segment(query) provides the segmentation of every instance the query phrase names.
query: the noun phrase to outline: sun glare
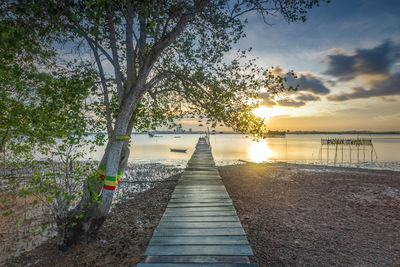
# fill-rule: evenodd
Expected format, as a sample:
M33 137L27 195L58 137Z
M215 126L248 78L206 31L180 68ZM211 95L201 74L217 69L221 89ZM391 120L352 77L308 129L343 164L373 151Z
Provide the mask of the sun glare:
M258 117L267 119L268 118L281 115L285 115L289 113L287 111L285 108L277 106L275 106L271 108L263 106L259 106L261 107L256 108L252 111L254 115Z
M272 157L272 152L267 143L265 139L261 139L257 141L251 141L251 143L249 153L250 158L252 162L260 163L261 162L266 161Z

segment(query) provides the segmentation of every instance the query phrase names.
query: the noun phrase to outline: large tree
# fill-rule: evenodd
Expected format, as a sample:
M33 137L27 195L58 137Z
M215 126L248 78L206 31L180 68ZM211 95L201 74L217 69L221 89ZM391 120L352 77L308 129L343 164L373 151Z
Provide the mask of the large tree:
M245 60L246 51L232 52L235 43L245 35L246 16L257 14L268 23L268 16L279 16L290 22L304 21L307 10L318 4L319 0L240 0L234 1L212 0L156 0L142 1L132 0L110 1L103 0L69 1L16 0L3 3L1 9L11 19L16 20L34 29L47 29L48 37L46 41L61 50L73 46L77 56L90 61L96 66L102 95L99 113L103 116L108 135L108 141L99 168L99 176L87 181L85 193L77 207L69 213L72 218L80 218L75 225L64 229L61 247L93 237L107 216L119 178L126 167L129 151L129 137L135 127L146 127L188 114L206 117L215 123L221 122L237 131L255 133L259 132L263 122L252 114L252 110L258 103L254 101L260 88L266 88L273 92L284 89L284 77L278 77L256 66L253 60ZM99 177L104 178L104 183L99 183ZM96 195L100 195L100 201L96 201Z

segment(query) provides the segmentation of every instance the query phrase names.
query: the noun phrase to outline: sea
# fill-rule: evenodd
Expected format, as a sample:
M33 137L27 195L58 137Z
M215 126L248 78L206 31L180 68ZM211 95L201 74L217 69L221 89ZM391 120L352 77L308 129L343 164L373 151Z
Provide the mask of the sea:
M283 162L303 164L322 165L400 171L400 135L369 134L365 135L303 134L288 134L284 137L274 137L256 140L251 136L239 134L216 134L209 136L212 152L217 165L228 165L246 162ZM197 134L163 134L152 137L147 134L132 134L132 142L129 162L134 164L155 163L184 167L192 154L199 137L205 135ZM351 146L344 144L326 146L321 144L321 139L342 140L372 139L372 146L368 145ZM104 147L99 147L90 155L92 159L99 160L104 152ZM171 149L186 149L186 153L171 152Z

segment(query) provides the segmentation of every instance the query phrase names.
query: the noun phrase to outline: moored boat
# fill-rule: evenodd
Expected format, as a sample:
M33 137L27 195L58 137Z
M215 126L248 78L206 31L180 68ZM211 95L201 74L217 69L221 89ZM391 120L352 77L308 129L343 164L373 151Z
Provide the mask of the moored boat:
M187 149L176 149L172 148L171 147L170 152L173 152L186 153Z

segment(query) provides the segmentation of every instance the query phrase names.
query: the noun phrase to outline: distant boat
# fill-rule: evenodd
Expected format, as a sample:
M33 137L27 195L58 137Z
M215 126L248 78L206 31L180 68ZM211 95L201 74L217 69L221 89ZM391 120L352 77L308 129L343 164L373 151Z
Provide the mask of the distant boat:
M174 138L181 138L181 136L174 136Z
M171 152L186 153L187 149L175 149L171 148L170 151Z

